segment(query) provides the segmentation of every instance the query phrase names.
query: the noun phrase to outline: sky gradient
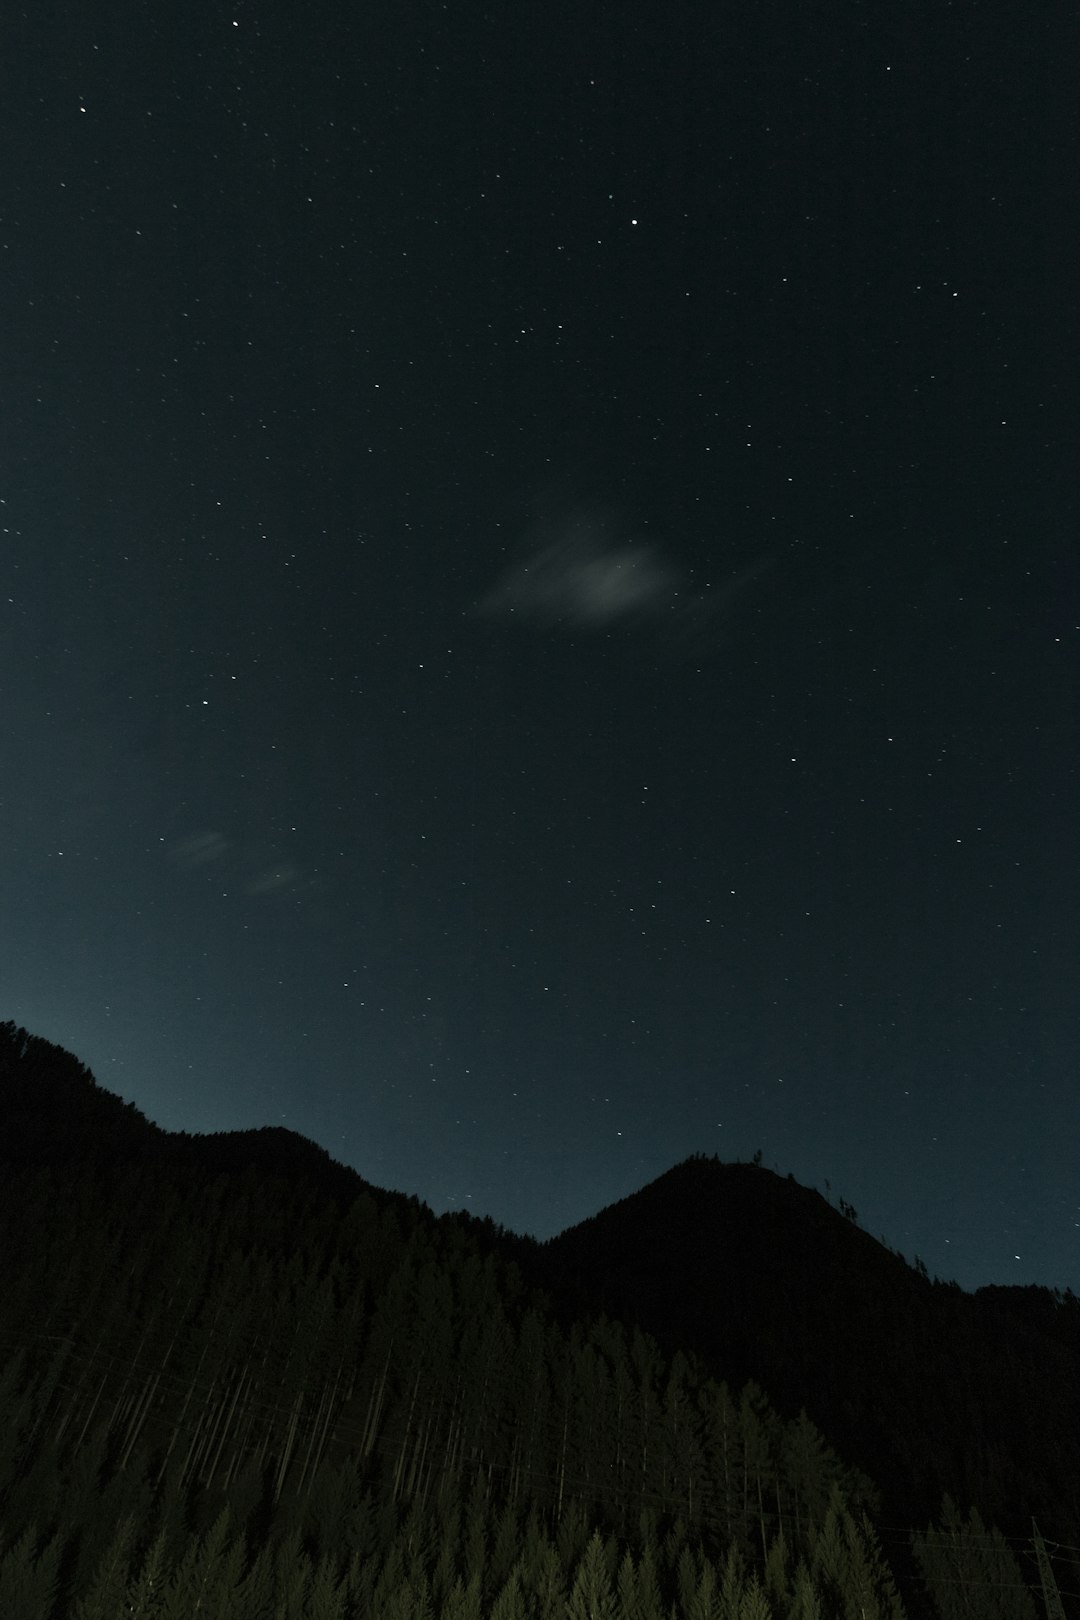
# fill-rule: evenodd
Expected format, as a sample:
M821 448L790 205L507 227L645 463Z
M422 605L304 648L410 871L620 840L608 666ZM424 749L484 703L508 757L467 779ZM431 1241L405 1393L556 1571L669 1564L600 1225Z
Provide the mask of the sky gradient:
M107 23L85 7L17 21L5 66L0 337L0 1013L75 1051L102 1083L166 1127L200 1132L283 1122L374 1181L545 1237L631 1191L693 1151L763 1161L854 1204L865 1228L946 1278L1080 1287L1077 446L1080 415L1075 29L1054 7L1019 26L1014 5L696 4L571 7L154 5L123 0Z

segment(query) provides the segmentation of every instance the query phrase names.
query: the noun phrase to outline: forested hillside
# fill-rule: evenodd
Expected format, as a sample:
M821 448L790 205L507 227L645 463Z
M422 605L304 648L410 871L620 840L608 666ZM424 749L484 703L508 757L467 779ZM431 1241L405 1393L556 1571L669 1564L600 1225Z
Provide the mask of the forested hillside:
M1080 1298L1042 1288L983 1288L973 1295L929 1276L859 1228L856 1211L842 1199L837 1210L820 1194L755 1164L723 1164L700 1156L676 1167L641 1191L551 1241L543 1254L553 1280L579 1282L580 1297L637 1321L671 1348L691 1348L737 1383L754 1377L788 1415L804 1407L842 1453L874 1475L890 1519L919 1524L938 1511L944 1495L978 1504L983 1515L1017 1538L1030 1534L1031 1519L1063 1542L1080 1544Z
M1070 1615L1069 1547L987 1528L974 1500L939 1506L936 1529L890 1518L872 1470L841 1454L805 1413L777 1409L770 1390L698 1349L671 1344L589 1300L591 1259L580 1246L561 1281L555 1244L543 1252L484 1223L434 1216L415 1200L373 1189L310 1143L277 1129L198 1139L164 1133L102 1089L72 1055L7 1023L0 1027L0 1609L3 1620L185 1620L202 1613L226 1620L481 1620L694 1617L735 1620ZM688 1258L665 1246L671 1273L686 1279Z

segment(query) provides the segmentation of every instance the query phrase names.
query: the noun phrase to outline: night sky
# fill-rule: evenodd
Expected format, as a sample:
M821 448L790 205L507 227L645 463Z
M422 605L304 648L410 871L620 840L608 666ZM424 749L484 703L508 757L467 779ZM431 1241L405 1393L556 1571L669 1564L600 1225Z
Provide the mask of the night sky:
M121 0L106 9L62 0L5 23L0 192L0 1014L66 1047L163 1127L203 1132L284 1123L373 1181L545 1237L632 1191L693 1151L763 1162L856 1206L862 1226L946 1278L1080 1286L1080 867L1077 860L1080 468L1080 39L1071 7L1016 4L670 0L583 4Z

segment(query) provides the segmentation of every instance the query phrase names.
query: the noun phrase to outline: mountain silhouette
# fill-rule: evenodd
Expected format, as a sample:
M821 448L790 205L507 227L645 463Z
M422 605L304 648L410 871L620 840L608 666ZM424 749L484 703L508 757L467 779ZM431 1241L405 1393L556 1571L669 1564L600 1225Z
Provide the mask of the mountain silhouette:
M478 1612L452 1594L471 1579L488 1607L517 1613L504 1582L533 1583L530 1613L544 1613L543 1580L580 1599L574 1613L713 1612L710 1582L724 1580L756 1616L859 1611L900 1619L894 1574L912 1616L997 1615L1033 1620L1032 1600L1080 1539L1080 1302L1070 1292L994 1286L972 1294L929 1277L860 1229L853 1209L759 1166L695 1157L543 1245L462 1213L437 1217L418 1198L377 1188L308 1139L279 1127L201 1135L164 1131L105 1089L73 1054L10 1023L0 1025L0 1434L0 1594L42 1592L8 1609L16 1620L56 1620L93 1615L127 1611L116 1593L93 1598L94 1568L125 1568L130 1607L145 1559L172 1559L180 1586L194 1559L217 1557L209 1529L225 1510L243 1533L225 1562L239 1584L220 1612L258 1615L267 1581L289 1592L292 1567L337 1569L340 1616L416 1609L417 1541L433 1549L422 1573L434 1618ZM629 1597L625 1559L643 1560L660 1595ZM607 1609L595 1593L620 1576L622 1610ZM121 1521L131 1544L108 1550ZM1054 1543L1032 1543L1032 1519Z
M958 1500L975 1500L999 1523L1022 1535L1032 1512L1061 1528L1080 1517L1080 1486L1072 1437L1080 1434L1080 1299L1044 1288L991 1287L969 1294L955 1284L933 1281L859 1227L849 1205L843 1215L819 1193L758 1165L695 1157L548 1242L542 1251L549 1286L574 1288L596 1307L640 1324L668 1348L692 1349L736 1383L753 1378L785 1412L801 1409L883 1488L891 1510L908 1523L932 1516L946 1491ZM1015 1492L1016 1473L1029 1482L1022 1508Z

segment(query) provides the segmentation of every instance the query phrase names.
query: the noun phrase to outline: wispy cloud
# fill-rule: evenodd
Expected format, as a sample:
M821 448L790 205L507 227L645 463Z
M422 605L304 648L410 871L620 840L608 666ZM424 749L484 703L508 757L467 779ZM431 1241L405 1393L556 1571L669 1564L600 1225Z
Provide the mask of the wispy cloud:
M245 887L248 894L254 896L267 894L288 888L292 888L302 881L302 875L298 867L290 863L283 863L258 873L247 881Z
M524 537L522 559L507 568L477 605L479 615L508 621L597 631L624 624L655 624L675 643L694 641L732 617L773 563L769 557L719 578L704 589L695 589L685 569L668 559L659 545L641 538L617 538L605 516L579 514Z
M193 871L221 862L218 876L252 898L312 887L313 876L292 860L275 861L272 848L264 841L255 842L235 841L216 830L206 829L190 833L174 841L167 851L170 862L184 870Z
M229 849L229 842L220 832L208 829L186 835L173 843L169 850L170 860L185 868L197 868L222 858Z
M679 589L680 573L665 561L655 546L645 541L612 543L590 525L577 524L561 535L538 546L528 557L505 572L483 599L479 607L484 614L584 626L604 627L630 618L653 614L672 603Z

